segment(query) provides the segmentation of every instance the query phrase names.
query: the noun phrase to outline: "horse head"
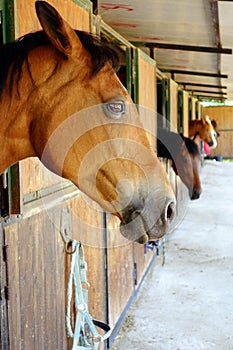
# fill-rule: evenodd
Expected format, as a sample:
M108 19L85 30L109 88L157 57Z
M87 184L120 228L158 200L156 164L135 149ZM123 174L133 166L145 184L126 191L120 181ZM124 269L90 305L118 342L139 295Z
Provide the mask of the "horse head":
M201 160L199 149L195 142L189 138L185 137L181 135L183 142L179 155L177 159L177 164L182 164L183 166L179 166L179 175L189 191L189 195L191 200L198 199L200 196L202 191L200 177L199 172L200 168Z
M114 52L89 34L72 29L54 8L44 1L36 1L36 13L44 31L22 39L20 43L22 48L25 39L28 48L33 41L33 48L25 50L19 74L8 79L13 84L6 83L1 101L11 100L8 104L8 114L16 119L9 132L8 139L15 139L20 134L20 142L14 144L17 149L17 160L30 156L37 156L48 169L61 176L70 180L82 191L108 211L120 219L120 231L128 239L142 243L162 237L166 233L175 213L175 197L164 169L151 147L136 108L127 91L118 78L114 69L116 56ZM38 38L40 45L35 45ZM17 70L12 68L11 74Z
M189 123L189 137L193 137L193 141L194 140L198 137L207 143L211 148L215 148L217 145L216 137L217 135L211 122L211 121L207 115L200 120L190 120Z

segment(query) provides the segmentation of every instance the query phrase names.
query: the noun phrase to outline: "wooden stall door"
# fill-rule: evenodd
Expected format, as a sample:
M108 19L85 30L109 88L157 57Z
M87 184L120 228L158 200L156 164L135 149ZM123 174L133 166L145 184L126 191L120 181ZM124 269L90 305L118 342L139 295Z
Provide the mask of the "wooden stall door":
M168 106L169 106L167 118L170 123L170 130L176 132L177 132L178 128L178 86L176 82L171 79L168 79Z
M233 158L233 106L219 106L217 107L204 107L204 115L208 115L211 120L215 120L217 122L218 128L220 135L217 140L217 146L215 149L211 149L211 156L216 156L220 155L226 158Z
M189 97L189 120L195 120L196 118L196 99L193 97Z
M203 116L203 107L201 103L201 102L196 100L196 119L201 119Z
M134 66L133 68L135 80L134 83L134 95L133 97L134 101L138 106L140 117L142 121L143 125L147 132L148 137L153 148L156 149L157 122L157 108L156 85L156 62L143 52L139 49L134 49Z
M134 101L138 106L141 120L147 132L147 134L153 149L156 150L157 124L157 105L156 62L143 52L139 49L134 49L134 75L135 79L134 84ZM153 256L150 252L146 251L142 245L134 243L134 269L135 289L139 286L141 281L150 262Z
M7 350L8 350L9 346L8 339L8 325L7 310L8 288L7 280L6 265L6 247L2 220L0 218L0 349Z
M181 133L183 133L184 136L188 137L188 130L189 124L188 126L189 116L189 96L188 92L181 90L179 90L178 93L178 118L177 131Z
M50 219L45 210L38 215L34 215L17 223L4 227L5 243L7 247L6 255L8 287L8 305L7 310L8 314L9 350L22 349L26 350L29 349L35 350L48 349L48 350L57 349L66 350L66 344L65 315L64 280L65 277L63 244L53 222ZM53 212L54 219L59 225L59 208Z

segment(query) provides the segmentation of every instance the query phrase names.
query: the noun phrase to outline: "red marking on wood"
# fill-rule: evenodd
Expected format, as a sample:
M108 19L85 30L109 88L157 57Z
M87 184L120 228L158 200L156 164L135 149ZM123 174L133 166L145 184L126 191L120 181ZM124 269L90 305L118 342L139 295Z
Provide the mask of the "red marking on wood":
M111 26L120 27L133 28L137 28L138 25L136 24L122 23L110 23Z
M161 40L161 38L155 37L151 37L153 38L149 37L137 36L133 36L133 38L141 40L144 40L149 42L153 41L157 41Z
M106 3L102 3L100 6L101 9L106 10L114 10L123 9L127 11L133 11L134 9L135 8L129 7L129 5L124 4L120 4Z

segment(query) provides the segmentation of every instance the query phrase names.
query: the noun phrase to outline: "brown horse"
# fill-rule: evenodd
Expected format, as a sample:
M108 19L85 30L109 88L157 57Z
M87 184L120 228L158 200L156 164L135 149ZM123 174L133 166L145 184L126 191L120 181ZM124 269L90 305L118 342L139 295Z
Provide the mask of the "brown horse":
M180 177L182 181L186 186L188 188L190 199L194 200L199 198L202 190L199 172L201 159L199 149L196 143L191 139L177 133L173 132L167 130L162 128L158 128L157 151L157 156L169 159L172 161L171 165L176 174Z
M215 148L217 145L216 137L217 135L211 122L208 116L206 116L199 120L190 120L189 123L189 137L195 139L199 138L208 144L210 147Z
M117 63L117 55L114 51L89 34L79 31L73 30L54 8L44 1L36 1L36 13L44 31L26 35L3 49L1 53L1 84L0 113L1 124L0 145L1 152L0 161L0 172L19 160L36 155L49 170L70 180L85 193L105 209L118 217L121 221L120 228L122 234L129 239L142 243L150 239L158 239L165 234L175 214L175 202L174 195L166 174L160 162L154 154L141 123L137 110L126 90L119 80L114 69Z

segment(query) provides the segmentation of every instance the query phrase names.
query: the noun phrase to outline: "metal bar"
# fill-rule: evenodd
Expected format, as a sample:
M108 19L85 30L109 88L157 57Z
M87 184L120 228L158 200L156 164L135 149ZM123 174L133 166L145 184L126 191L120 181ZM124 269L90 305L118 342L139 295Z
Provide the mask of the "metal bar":
M175 81L179 84L185 86L189 86L204 87L212 88L227 89L227 86L215 85L209 84L193 83L187 82L183 82Z
M200 76L215 77L224 78L228 78L228 75L215 73L200 72L180 70L175 70L163 69L159 68L164 72L167 72L173 74L195 75Z
M190 51L201 52L209 53L228 54L232 54L232 49L228 48L223 48L220 46L214 47L200 46L186 45L174 44L166 43L162 43L156 42L158 43L146 43L146 47L150 48L156 48L174 50Z

